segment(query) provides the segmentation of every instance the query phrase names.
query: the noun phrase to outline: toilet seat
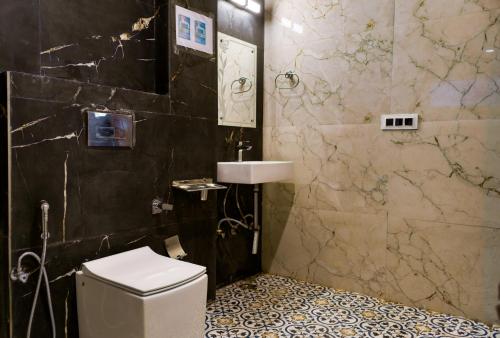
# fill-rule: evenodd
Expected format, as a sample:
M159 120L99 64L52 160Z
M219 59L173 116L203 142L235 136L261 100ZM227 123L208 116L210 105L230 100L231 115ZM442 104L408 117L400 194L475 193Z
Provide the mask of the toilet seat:
M191 282L203 276L207 272L205 267L169 258L156 253L148 247L143 247L134 250L110 256L82 264L82 273L87 276L101 281L114 286L141 297L150 296L170 290Z

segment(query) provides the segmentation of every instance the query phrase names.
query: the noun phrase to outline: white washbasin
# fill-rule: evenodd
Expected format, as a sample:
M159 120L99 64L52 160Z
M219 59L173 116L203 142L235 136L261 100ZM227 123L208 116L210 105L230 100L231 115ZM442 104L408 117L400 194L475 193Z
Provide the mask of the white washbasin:
M242 162L218 162L217 171L217 178L218 182L227 183L250 184L256 184L273 182L292 179L293 177L293 162L289 161L244 161Z

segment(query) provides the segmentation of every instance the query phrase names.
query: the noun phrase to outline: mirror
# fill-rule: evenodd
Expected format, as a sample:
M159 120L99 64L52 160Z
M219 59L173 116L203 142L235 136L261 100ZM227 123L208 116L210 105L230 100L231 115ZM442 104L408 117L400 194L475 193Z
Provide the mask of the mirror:
M256 128L256 89L257 85L256 81L257 61L257 46L219 32L218 35L218 125Z

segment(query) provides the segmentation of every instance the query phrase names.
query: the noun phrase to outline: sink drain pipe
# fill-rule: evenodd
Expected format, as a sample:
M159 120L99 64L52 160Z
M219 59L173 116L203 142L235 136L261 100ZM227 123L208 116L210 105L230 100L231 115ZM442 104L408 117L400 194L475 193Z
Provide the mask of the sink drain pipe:
M258 254L259 242L260 235L259 214L259 200L260 184L254 184L254 210L253 214L244 215L242 211L239 203L238 192L238 185L236 185L236 202L237 208L242 218L243 219L239 220L228 216L226 209L226 204L229 193L233 185L228 188L224 197L223 206L224 218L218 221L217 231L218 235L224 238L225 236L224 232L221 228L222 224L227 223L231 228L233 230L237 229L239 225L240 226L248 230L253 231L252 254L254 255ZM247 221L248 217L253 219L253 223L249 224Z
M252 250L252 254L255 255L258 253L259 241L260 228L259 221L259 184L255 184L254 187L254 215L253 219L254 223L254 233Z

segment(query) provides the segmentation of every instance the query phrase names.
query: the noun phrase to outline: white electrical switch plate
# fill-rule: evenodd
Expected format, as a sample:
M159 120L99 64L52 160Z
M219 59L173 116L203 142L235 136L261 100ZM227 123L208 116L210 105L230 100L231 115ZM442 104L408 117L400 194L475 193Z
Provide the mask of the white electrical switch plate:
M419 115L417 114L389 114L381 116L381 130L414 130L418 129L418 125Z

